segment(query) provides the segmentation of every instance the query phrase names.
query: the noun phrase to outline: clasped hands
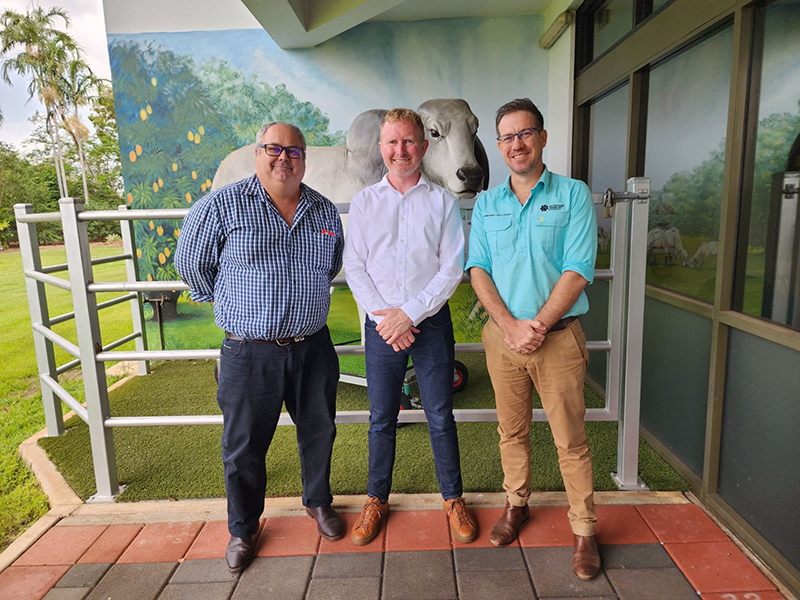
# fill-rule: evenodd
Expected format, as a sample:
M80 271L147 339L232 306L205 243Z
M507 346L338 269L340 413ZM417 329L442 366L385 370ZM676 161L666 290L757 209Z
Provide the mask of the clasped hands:
M518 320L514 319L504 330L506 334L504 341L509 349L520 354L530 354L537 350L544 341L547 328L542 322L537 319L526 319Z
M391 345L395 352L409 348L415 341L414 333L419 333L419 329L415 328L411 319L401 308L388 308L379 310L373 312L372 315L385 317L376 325L376 331L385 340L387 344Z

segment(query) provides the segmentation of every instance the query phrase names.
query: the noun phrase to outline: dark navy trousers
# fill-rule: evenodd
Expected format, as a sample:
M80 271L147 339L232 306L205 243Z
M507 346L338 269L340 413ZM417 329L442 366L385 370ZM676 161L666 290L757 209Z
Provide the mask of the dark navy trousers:
M329 506L333 500L330 490L330 471L332 447L335 437L336 388L339 377L339 364L328 329L324 328L304 340L281 347L276 344L226 339L222 344L219 384L217 399L223 414L222 454L228 505L228 527L232 536L245 537L256 532L264 506L266 483L266 456L284 403L296 427L303 488L303 505L309 507Z

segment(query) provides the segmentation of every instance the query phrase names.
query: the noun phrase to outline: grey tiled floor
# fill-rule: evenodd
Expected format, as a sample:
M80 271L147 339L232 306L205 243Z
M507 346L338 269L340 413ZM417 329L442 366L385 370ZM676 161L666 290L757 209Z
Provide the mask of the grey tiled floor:
M458 548L452 551L380 552L307 556L256 558L240 577L229 573L222 559L186 560L181 563L157 563L73 566L46 596L44 600L252 600L270 598L286 600L477 600L511 597L519 600L547 598L597 600L696 600L696 593L669 556L659 544L602 546L604 569L593 581L581 581L571 571L571 548L558 547L526 548Z

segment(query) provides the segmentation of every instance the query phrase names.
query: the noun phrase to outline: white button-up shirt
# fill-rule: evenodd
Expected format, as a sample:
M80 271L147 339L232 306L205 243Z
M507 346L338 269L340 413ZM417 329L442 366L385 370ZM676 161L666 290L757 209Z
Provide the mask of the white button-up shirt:
M442 187L431 183L422 174L417 184L402 194L389 183L387 177L357 193L350 204L344 254L344 267L347 282L356 300L374 322L379 323L383 318L370 313L387 308L401 308L416 325L439 311L455 290L463 275L464 255L464 236L460 209L454 197Z

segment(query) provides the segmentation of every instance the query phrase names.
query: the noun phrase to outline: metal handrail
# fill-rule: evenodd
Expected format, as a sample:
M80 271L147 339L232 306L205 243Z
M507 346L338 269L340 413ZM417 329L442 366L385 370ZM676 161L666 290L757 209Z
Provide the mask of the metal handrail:
M46 274L35 270L25 270L24 275L29 278L39 281L43 283L47 283L64 290L71 291L71 286L70 282L51 275Z
M71 395L56 381L49 374L40 374L40 381L48 387L72 410L86 423L88 423L88 410L80 402Z
M131 300L138 298L137 293L130 293L98 304L97 307L100 310ZM50 319L50 326L54 325L74 319L75 315L74 312L59 315Z
M61 214L58 212L50 212L48 213L33 213L22 215L17 215L17 221L24 223L61 222Z
M136 209L134 210L116 210L94 211L82 211L77 214L78 221L127 221L152 219L171 220L183 219L188 213L190 209Z
M78 358L80 355L79 347L40 323L32 323L32 329L53 343L66 351L74 357Z

